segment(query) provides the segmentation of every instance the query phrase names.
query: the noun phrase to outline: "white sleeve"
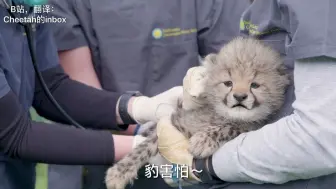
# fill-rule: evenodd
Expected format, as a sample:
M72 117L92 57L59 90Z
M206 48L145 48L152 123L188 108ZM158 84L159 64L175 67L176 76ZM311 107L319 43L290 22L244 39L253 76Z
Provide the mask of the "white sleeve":
M233 140L227 143L213 155L213 167L218 177L225 181L238 182L269 183L281 184L293 180L311 178L329 174L336 172L336 76L336 59L316 58L295 63L294 77L296 101L293 103L294 113L272 124L267 125L261 129L253 132L242 134Z

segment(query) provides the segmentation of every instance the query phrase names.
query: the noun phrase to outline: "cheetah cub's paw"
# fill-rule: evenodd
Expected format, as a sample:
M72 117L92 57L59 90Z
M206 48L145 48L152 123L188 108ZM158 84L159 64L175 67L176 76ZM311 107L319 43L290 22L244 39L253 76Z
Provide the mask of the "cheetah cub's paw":
M107 189L124 189L129 183L132 184L133 182L133 178L136 178L137 176L137 172L129 169L127 167L121 166L117 163L112 167L107 170L107 175L106 173L105 181Z
M191 137L189 141L189 152L196 158L203 158L208 157L213 154L216 150L218 145L216 141L215 141L205 133L197 133Z

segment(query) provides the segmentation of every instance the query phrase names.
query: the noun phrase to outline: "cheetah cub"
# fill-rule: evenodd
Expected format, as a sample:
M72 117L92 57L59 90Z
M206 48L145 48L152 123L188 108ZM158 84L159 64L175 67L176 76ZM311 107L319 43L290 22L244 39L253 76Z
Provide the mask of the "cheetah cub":
M283 103L286 88L290 81L279 54L271 48L263 44L262 42L252 38L237 37L226 45L216 54L210 54L205 57L204 64L207 71L206 84L204 92L199 97L204 103L203 107L188 110L178 107L176 113L171 116L171 120L174 126L188 138L190 143L189 151L195 158L204 158L213 154L220 146L236 137L241 133L255 130L260 128L267 123L271 116L279 110ZM132 183L136 177L139 169L158 153L158 148L156 132L156 128L152 127L145 135L149 138L107 171L106 180L107 189L123 189L128 183Z

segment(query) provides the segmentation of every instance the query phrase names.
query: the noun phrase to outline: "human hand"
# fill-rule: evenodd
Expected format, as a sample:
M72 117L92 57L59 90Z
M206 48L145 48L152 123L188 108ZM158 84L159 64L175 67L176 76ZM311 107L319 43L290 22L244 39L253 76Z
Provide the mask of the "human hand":
M182 86L178 86L170 89L162 93L150 98L148 97L142 96L138 97L134 97L132 101L131 100L131 105L129 110L129 114L136 122L140 124L144 124L147 122L152 121L156 122L162 117L171 115L176 109L179 101L181 101L183 93L183 91Z
M171 163L189 167L188 168L188 178L189 182L200 182L200 180L194 175L193 171L193 156L189 153L188 149L189 145L189 140L180 132L173 126L170 120L170 115L162 118L157 124L158 147L160 155L166 160ZM174 184L173 180L170 178L165 179L166 183L170 185Z
M183 108L186 109L191 109L196 108L200 106L202 106L203 103L201 97L200 99L200 95L204 90L204 88L205 84L204 84L206 76L206 68L202 66L196 66L198 67L193 67L188 70L183 80L183 90L184 88L183 95Z

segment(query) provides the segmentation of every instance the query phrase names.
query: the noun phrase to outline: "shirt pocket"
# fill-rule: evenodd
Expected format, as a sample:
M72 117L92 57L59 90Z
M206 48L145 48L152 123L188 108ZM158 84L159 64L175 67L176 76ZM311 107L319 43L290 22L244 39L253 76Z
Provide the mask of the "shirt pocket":
M146 31L144 30L150 21L150 20L144 18L148 17L146 7L148 7L144 1L131 0L125 1L120 1L100 0L100 3L91 3L91 10L93 23L93 27L96 31L97 37L103 36L115 42L123 42L138 41L143 40L146 36Z

